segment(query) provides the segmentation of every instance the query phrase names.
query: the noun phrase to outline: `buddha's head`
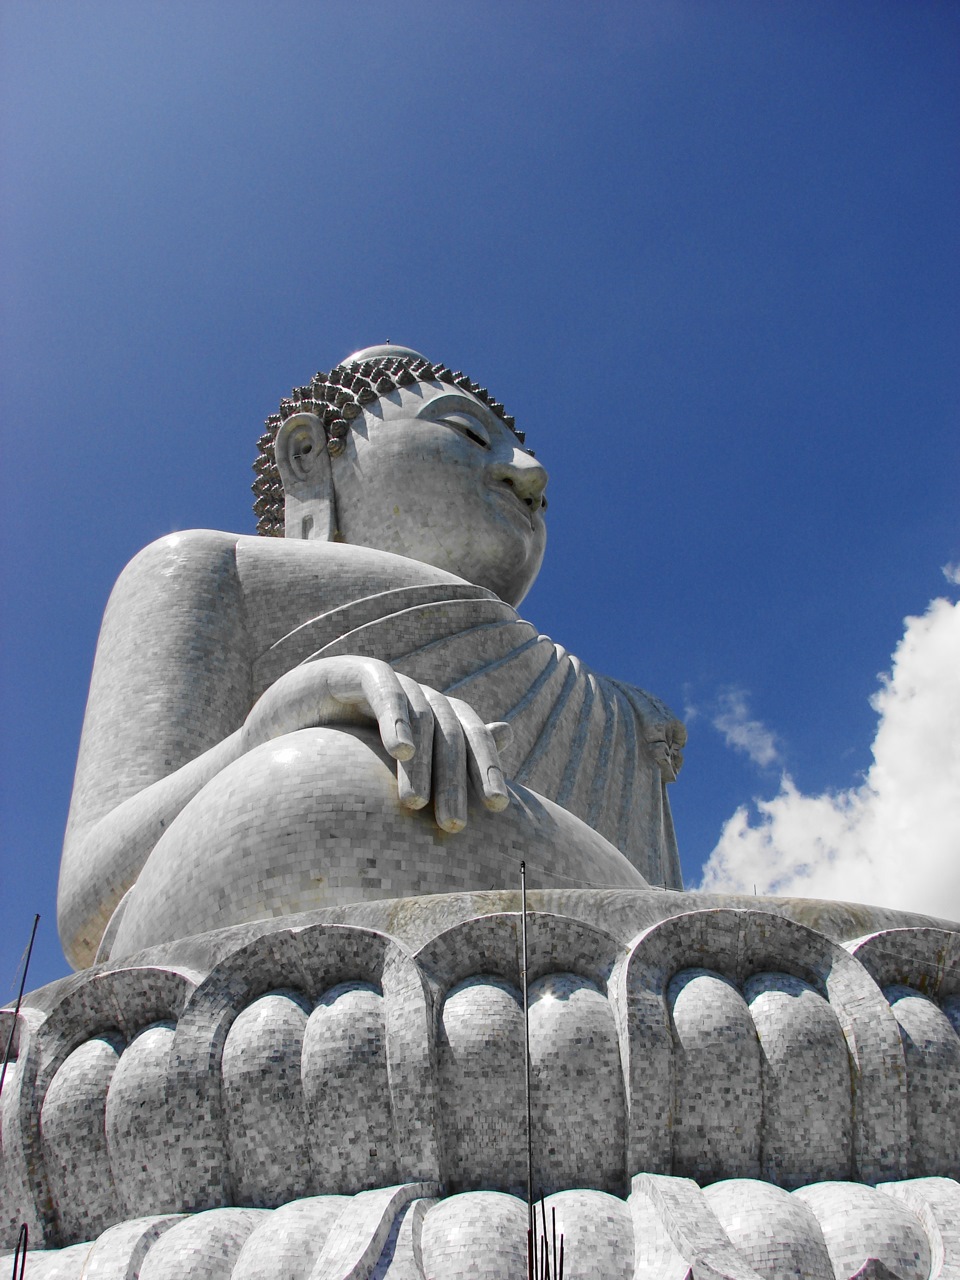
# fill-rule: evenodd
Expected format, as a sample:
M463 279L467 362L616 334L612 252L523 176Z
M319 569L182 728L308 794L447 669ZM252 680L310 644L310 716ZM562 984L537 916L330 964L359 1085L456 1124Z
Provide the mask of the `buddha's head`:
M267 536L336 540L381 549L431 564L493 591L510 604L518 604L534 581L544 555L546 474L499 403L464 374L455 373L404 347L384 346L364 349L296 391L267 422L255 465L258 531Z

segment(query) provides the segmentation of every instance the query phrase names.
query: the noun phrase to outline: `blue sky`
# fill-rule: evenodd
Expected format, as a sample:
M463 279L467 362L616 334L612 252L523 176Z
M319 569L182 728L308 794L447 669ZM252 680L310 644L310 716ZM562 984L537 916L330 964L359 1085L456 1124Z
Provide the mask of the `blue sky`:
M593 667L648 688L688 715L691 739L682 776L671 792L685 872L694 885L726 829L765 822L753 801L793 806L784 776L802 801L807 828L824 814L846 828L890 771L868 774L885 724L890 757L939 778L933 838L943 864L944 912L960 915L957 860L938 842L960 789L952 663L957 591L941 567L958 563L959 6L930 0L71 2L0 5L0 163L2 184L3 759L0 996L12 985L34 910L43 914L31 986L66 970L55 935L55 877L97 628L108 593L125 562L148 541L175 529L201 526L253 532L249 470L262 420L282 395L355 348L391 338L468 371L503 400L550 471L549 548L541 577L522 613ZM941 864L926 866L924 903L910 886L917 821L904 818L903 854L876 876L861 859L863 893L920 906L936 895ZM726 855L728 882L758 872L740 853ZM870 705L894 654L893 702Z

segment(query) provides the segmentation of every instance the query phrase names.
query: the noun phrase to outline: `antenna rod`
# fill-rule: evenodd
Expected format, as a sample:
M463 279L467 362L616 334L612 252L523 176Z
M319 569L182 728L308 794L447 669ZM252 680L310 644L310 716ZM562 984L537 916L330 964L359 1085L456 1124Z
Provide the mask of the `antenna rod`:
M27 1255L29 1236L28 1224L24 1221L21 1225L13 1258L12 1280L23 1280ZM17 1271L18 1260L19 1262L19 1277Z
M522 980L524 1035L526 1126L527 1162L528 1255L528 1279L533 1280L535 1266L533 1182L532 1119L531 1096L531 1065L530 1061L528 975L526 890L525 861L520 862L521 896Z
M2 1072L0 1072L0 1091L1 1093L12 1049L13 1039L18 1023L19 1014L35 937L40 916L36 913L23 967L19 991L10 1032L7 1043L3 1061Z

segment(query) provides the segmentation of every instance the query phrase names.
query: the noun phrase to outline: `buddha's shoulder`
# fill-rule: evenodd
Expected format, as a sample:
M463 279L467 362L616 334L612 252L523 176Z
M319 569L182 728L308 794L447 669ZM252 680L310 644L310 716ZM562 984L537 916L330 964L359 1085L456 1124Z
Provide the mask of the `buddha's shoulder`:
M138 606L152 599L159 601L205 583L209 589L237 577L236 549L238 540L237 535L215 530L195 529L170 533L147 545L128 562L116 582L112 592L108 610L126 606Z
M267 565L274 571L287 567L296 572L309 571L311 566L327 566L331 570L380 569L400 578L412 578L420 581L462 583L461 578L427 564L383 550L344 543L256 536L209 529L193 529L170 533L147 545L128 564L123 572L132 576L153 571L190 571L195 565L205 569L222 562L230 562L243 569Z
M112 604L139 604L145 600L168 601L173 597L217 596L225 603L225 597L236 591L246 599L304 596L312 601L332 590L337 597L345 590L350 598L400 587L453 584L462 586L462 580L439 569L389 552L355 545L265 537L205 529L195 529L170 533L146 546L126 565L113 591Z

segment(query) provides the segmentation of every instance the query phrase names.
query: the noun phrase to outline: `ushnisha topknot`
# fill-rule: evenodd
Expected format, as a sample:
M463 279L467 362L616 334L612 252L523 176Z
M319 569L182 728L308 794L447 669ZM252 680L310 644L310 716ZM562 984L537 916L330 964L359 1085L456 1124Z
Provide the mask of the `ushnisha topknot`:
M265 420L265 431L258 440L258 456L252 465L257 477L252 487L258 535L281 538L284 534L284 491L273 453L278 428L291 415L302 412L314 413L323 424L329 453L334 456L342 452L351 422L361 414L363 408L400 386L421 382L437 382L467 390L489 407L524 445L526 435L516 429L514 418L506 413L502 404L491 397L487 389L474 382L467 374L431 362L421 355L406 354L365 359L349 358L326 373L318 372L307 385L294 388L289 396L280 401L279 411Z

